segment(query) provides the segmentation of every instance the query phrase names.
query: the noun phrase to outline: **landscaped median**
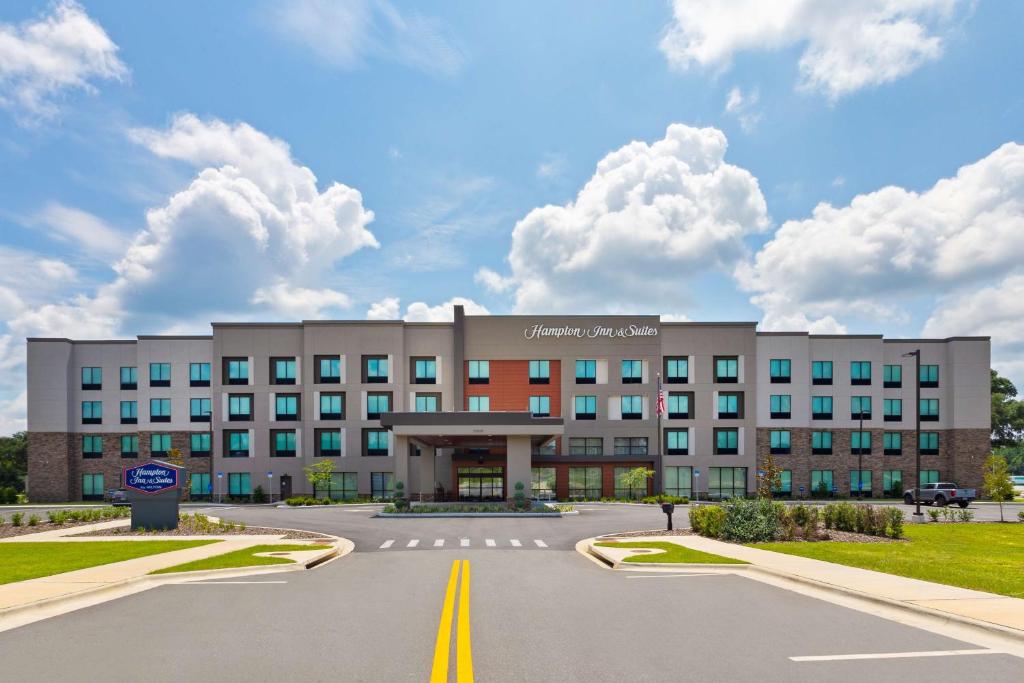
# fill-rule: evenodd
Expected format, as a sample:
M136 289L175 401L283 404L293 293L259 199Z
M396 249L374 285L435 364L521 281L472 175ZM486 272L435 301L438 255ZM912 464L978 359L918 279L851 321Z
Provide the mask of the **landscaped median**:
M609 541L594 543L591 550L600 557L614 566L624 563L637 564L677 564L714 566L721 565L745 565L747 562L688 548L671 541L646 540L625 542Z
M198 540L176 541L155 540L151 541L132 541L76 543L60 542L13 542L0 544L0 584L5 584L64 573L157 554L216 543L218 540Z

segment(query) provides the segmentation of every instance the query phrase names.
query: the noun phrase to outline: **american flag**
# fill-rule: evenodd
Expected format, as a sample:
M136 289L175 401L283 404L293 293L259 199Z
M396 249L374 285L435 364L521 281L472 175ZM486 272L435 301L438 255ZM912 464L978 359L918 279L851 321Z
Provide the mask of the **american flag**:
M658 379L658 389L656 407L656 414L659 419L666 414L665 400L661 377L659 372Z

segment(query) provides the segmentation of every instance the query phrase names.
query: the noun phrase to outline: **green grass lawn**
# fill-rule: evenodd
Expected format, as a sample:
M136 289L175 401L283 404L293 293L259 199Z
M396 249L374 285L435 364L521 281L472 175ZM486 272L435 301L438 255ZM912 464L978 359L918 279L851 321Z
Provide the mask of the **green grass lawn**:
M905 532L909 543L888 543L884 544L828 542L810 543L774 543L752 544L753 547L940 583L1020 598L1024 598L1024 523L983 523L961 524L929 523L922 525L906 525Z
M46 576L177 550L199 546L218 541L194 540L156 540L150 541L45 542L0 543L0 584L26 580Z
M151 574L158 574L230 568L293 563L293 560L283 557L255 557L255 553L299 551L312 549L317 546L293 544L289 545L280 545L269 544L255 546L155 571Z
M681 563L748 564L745 562L691 549L669 542L622 542L620 543L597 543L596 545L602 547L627 548L638 548L664 550L664 553L642 554L626 557L623 562L634 563Z

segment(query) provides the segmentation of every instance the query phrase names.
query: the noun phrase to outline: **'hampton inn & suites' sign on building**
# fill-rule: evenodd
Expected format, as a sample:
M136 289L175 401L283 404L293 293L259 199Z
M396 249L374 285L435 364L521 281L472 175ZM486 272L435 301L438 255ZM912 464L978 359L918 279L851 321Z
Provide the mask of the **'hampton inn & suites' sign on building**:
M588 328L567 326L549 326L541 324L536 324L523 330L524 339L529 340L548 337L559 338L565 337L576 338L617 338L654 337L658 335L658 329L649 325L640 325L634 324L618 327L612 327L598 324Z

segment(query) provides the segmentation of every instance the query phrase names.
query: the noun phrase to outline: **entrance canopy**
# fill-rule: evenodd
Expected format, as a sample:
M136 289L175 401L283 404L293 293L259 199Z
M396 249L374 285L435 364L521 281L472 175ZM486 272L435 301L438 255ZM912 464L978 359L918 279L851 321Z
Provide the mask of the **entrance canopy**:
M488 448L505 446L509 437L529 437L532 446L539 446L564 433L564 422L562 417L534 417L530 412L391 412L380 415L381 426L388 428L397 436L404 436L436 448Z

